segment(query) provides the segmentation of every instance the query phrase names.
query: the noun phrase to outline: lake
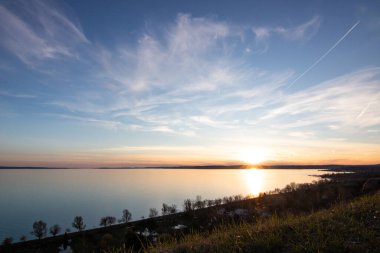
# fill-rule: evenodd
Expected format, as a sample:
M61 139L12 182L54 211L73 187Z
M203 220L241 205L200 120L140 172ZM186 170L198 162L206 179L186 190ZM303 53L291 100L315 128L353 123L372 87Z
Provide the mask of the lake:
M62 233L67 227L73 231L71 224L74 216L82 215L88 228L98 227L100 218L104 216L114 216L120 219L123 209L127 208L132 214L132 220L136 220L143 216L148 217L149 208L156 208L160 211L163 203L176 204L180 210L185 198L195 199L196 195L201 195L203 199L211 199L240 194L244 196L250 194L254 195L277 188L282 188L291 182L300 183L311 182L320 178L310 175L320 175L327 172L310 169L305 170L295 169L240 169L232 170L169 169L55 169L29 170L0 170L0 238L1 242L5 237L12 236L16 242L22 235L26 235L30 240L34 237L30 234L33 222L40 219L46 222L49 227L54 224L59 224L62 228Z

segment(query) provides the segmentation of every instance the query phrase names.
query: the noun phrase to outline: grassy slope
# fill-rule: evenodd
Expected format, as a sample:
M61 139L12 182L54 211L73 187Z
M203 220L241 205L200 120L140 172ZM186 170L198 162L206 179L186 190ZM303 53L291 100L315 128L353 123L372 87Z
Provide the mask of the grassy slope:
M150 252L260 252L361 252L380 252L380 193L372 196L365 196L346 204L338 204L331 208L326 210L316 212L306 216L287 216L286 218L272 217L254 224L247 223L228 225L217 228L208 235L203 233L187 235L179 242L164 243L146 250Z

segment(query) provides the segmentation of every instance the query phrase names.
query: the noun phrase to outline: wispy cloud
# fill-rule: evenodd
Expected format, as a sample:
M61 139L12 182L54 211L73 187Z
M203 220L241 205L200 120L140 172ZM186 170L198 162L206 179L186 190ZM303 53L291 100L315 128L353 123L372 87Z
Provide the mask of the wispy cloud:
M265 40L269 38L272 32L272 28L260 27L253 27L252 30L255 35L257 40L260 41L261 41Z
M173 151L187 151L191 150L196 151L200 149L205 149L205 147L199 146L123 146L121 147L116 147L106 148L97 150L95 151L100 151L121 152L139 152L144 151L142 152L149 151L158 151L162 152Z
M37 98L37 96L36 95L21 93L17 93L6 91L4 91L0 90L0 96L12 97L15 98L28 99Z
M0 30L2 37L0 41L1 45L7 49L25 63L33 67L36 62L41 60L58 58L59 57L72 57L76 56L74 48L77 44L84 43L88 43L87 38L81 30L79 26L74 23L70 20L60 11L46 2L37 0L23 2L17 2L18 10L16 15L11 8L0 4Z
M298 92L293 94L284 95L278 103L279 105L273 108L263 119L272 119L279 122L284 121L289 122L282 125L284 127L293 127L314 126L322 124L326 126L333 126L329 129L339 129L340 127L363 128L380 125L380 114L377 108L380 108L380 102L378 98L380 97L380 68L371 68L348 74L322 83L313 87Z
M289 137L300 138L313 138L319 134L319 130L313 129L317 126L333 131L345 127L362 129L379 125L380 116L375 109L378 105L378 68L372 68L339 77L292 94L287 91L286 86L294 75L294 70L268 71L244 64L245 53L237 50L245 47L245 41L240 39L241 33L248 32L243 29L236 32L236 27L231 24L212 19L193 17L187 14L179 14L175 22L167 27L164 33L159 36L148 32L143 32L136 46L121 43L114 49L97 45L93 58L100 68L95 75L104 83L98 91L79 93L69 99L58 101L50 101L49 104L63 108L76 120L84 123L112 129L194 136L208 128L230 131L245 128L261 128L273 125L290 131L285 131ZM275 34L289 40L308 39L316 33L321 23L321 18L316 16L303 24L293 27L262 28L260 37L271 36ZM348 36L359 23L355 23L311 68L315 66ZM243 43L238 47L232 47L237 43Z
M244 64L245 52L234 46L239 42L244 47L245 42L240 39L241 32L252 32L244 29L236 29L235 25L208 18L197 18L187 14L179 14L175 22L167 27L164 34L159 37L148 32L142 34L136 46L132 46L128 44L120 44L114 49L97 45L93 57L101 68L95 75L105 84L100 87L101 91L91 97L90 93L79 94L70 100L52 101L49 104L61 107L72 112L81 112L91 114L93 118L100 116L119 121L126 125L141 126L135 129L143 131L147 129L169 133L192 135L203 126L219 128L231 128L239 122L225 118L223 114L235 112L252 110L261 106L264 98L286 83L294 72L290 70L282 71L278 73L269 72Z
M274 35L278 35L288 40L300 40L309 39L315 35L319 28L321 23L321 19L319 16L315 16L305 23L297 26L291 27L282 27L284 26L270 27L260 26L252 27L252 30L255 35L256 39L259 41L267 40L270 36Z
M146 31L141 34L137 43L122 43L113 48L109 46L92 43L87 39L79 25L67 17L64 12L41 1L33 1L30 5L29 15L16 15L11 9L0 4L1 22L0 26L5 35L2 39L2 44L27 64L32 64L36 61L64 57L74 57L78 52L74 49L78 45L86 45L87 49L83 52L93 64L90 78L96 81L96 89L77 90L69 96L51 100L45 103L65 110L65 114L57 113L58 118L77 121L110 129L155 132L193 136L206 127L218 129L231 130L263 124L273 124L280 123L283 128L302 128L321 123L332 130L347 126L363 128L378 125L380 117L374 108L378 108L378 68L367 69L331 80L293 94L288 93L285 86L294 76L294 70L270 71L258 68L246 62L246 49L252 42L242 38L245 34L255 32L257 40L265 40L275 35L290 41L308 39L315 35L321 24L321 18L316 16L302 24L291 27L256 27L252 29L213 19L182 14L159 35ZM293 83L313 68L348 36L359 23L356 23L324 54L302 74L293 81ZM293 137L306 138L314 136L314 131L307 129L294 129L287 134ZM39 28L29 26L29 20L39 24ZM15 32L13 38L11 31Z
M289 136L299 138L306 138L313 137L314 135L314 133L313 132L305 131L307 132L303 131L305 132L299 131L295 131L297 132L291 132L290 131Z
M118 129L122 127L123 127L122 123L117 121L105 120L94 118L87 117L81 116L77 116L61 114L45 114L46 116L55 117L62 119L77 121L83 122L97 126L103 127L109 129Z
M168 27L163 39L154 36L148 33L144 33L139 40L136 48L126 45L119 46L119 50L113 51L102 48L98 56L98 60L105 70L104 74L110 81L124 86L124 88L131 92L136 92L145 91L153 89L176 89L181 88L189 91L214 90L221 85L231 81L234 77L230 72L229 62L226 62L227 52L224 52L222 43L226 39L237 35L232 32L230 26L224 23L203 18L194 18L187 14L179 14L174 25ZM216 52L222 57L216 57Z
M218 128L233 128L233 123L235 122L228 122L218 121L211 118L207 116L203 115L198 115L200 116L194 116L190 117L191 120L197 123L208 126Z

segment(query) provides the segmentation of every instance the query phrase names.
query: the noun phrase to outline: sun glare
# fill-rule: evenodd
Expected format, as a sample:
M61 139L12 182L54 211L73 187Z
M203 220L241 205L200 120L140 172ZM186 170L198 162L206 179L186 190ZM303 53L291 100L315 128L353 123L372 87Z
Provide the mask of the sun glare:
M266 149L246 149L244 150L243 150L239 153L238 158L241 161L246 163L250 165L256 165L261 163L269 159L270 157L270 152Z
M259 193L264 191L263 189L265 177L265 173L261 170L257 169L245 169L247 170L242 170L242 175L246 184L247 187L250 194L256 197Z

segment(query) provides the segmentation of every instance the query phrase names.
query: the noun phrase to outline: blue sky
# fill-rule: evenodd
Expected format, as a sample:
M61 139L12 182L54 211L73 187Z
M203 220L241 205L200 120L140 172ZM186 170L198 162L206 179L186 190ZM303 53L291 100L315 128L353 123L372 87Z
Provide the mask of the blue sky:
M111 1L0 1L0 164L8 165L75 166L79 167L149 165L231 163L380 163L380 2L374 1Z

